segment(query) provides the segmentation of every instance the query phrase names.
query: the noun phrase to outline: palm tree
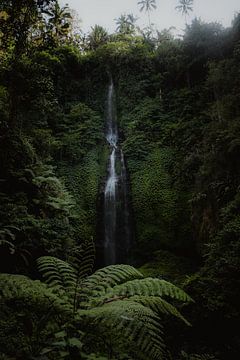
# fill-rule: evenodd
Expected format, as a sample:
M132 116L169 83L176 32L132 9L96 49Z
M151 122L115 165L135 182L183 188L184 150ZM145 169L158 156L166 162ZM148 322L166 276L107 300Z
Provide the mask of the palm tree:
M150 16L150 11L155 10L157 8L156 1L157 0L140 0L142 1L138 1L138 5L140 6L140 11L142 12L144 9L146 13L147 11L149 24L149 28L151 27Z
M128 20L129 24L133 27L135 27L135 24L138 19L137 17L136 17L131 13L127 15Z
M99 25L96 25L90 29L92 30L90 33L87 38L89 47L91 50L95 50L100 46L104 44L108 41L109 37L107 32L103 27Z
M156 46L158 46L163 43L166 42L172 41L174 38L174 36L172 34L172 30L176 30L176 28L175 27L171 27L167 29L163 29L162 31L157 30L156 33L155 42Z
M133 34L135 29L135 24L137 20L137 17L133 17L135 16L132 14L122 14L119 18L115 19L117 27L117 32L124 34Z
M189 15L190 11L193 11L193 0L179 0L179 5L174 8L183 14L182 15L186 16L185 17L185 23L186 21L186 17Z
M49 17L48 22L49 29L55 39L61 39L61 38L66 36L70 30L72 17L69 7L67 5L61 8L58 2L54 2L48 9L43 12Z

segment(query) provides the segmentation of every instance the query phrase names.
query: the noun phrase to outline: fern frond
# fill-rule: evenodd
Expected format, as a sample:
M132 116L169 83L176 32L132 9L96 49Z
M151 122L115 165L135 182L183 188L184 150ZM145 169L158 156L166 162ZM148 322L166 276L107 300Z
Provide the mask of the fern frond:
M97 292L106 291L106 289L111 288L116 285L124 283L127 281L135 279L142 279L143 275L139 271L133 267L129 265L111 265L104 268L97 270L94 274L90 276L84 281L83 286L87 288Z
M75 269L71 265L64 261L57 258L48 256L44 256L37 259L38 270L42 275L48 285L52 288L60 290L67 293L71 292L75 288L77 281L77 277Z
M103 331L109 330L112 337L111 341L116 341L116 346L118 346L119 340L119 334L121 334L121 339L123 339L124 343L128 343L133 352L142 354L148 357L148 359L165 359L165 347L160 319L151 309L133 301L127 300L119 300L108 303L101 306L86 310L80 310L79 315L89 324L95 327L97 327L100 332Z
M14 254L15 250L15 245L11 242L7 240L1 240L0 238L0 247L3 247L8 248L10 253L13 254Z
M166 296L180 301L187 302L193 301L190 296L187 295L183 290L172 284L166 281L161 279L149 278L145 278L143 279L139 279L125 282L125 283L116 286L110 290L110 295L129 297L137 295L142 296L159 296L161 297Z
M86 278L88 275L92 274L93 269L95 260L95 248L94 243L92 238L90 241L86 241L85 243L81 244L81 246L75 249L73 249L73 255L69 257L69 261L75 269L76 271L78 280Z
M200 355L196 354L192 354L189 356L189 360L217 360L214 356L207 354L202 354Z
M35 310L48 311L54 309L55 311L64 313L69 309L66 303L55 294L43 283L37 280L32 280L25 276L21 275L4 274L0 274L0 300L8 304L14 302L15 306L17 304L22 307L23 306L29 309L30 307L33 311Z
M129 298L130 301L134 301L148 307L156 313L160 315L161 314L172 315L178 318L183 321L186 325L191 326L191 325L182 315L177 309L177 308L166 301L159 297L145 296L134 296Z

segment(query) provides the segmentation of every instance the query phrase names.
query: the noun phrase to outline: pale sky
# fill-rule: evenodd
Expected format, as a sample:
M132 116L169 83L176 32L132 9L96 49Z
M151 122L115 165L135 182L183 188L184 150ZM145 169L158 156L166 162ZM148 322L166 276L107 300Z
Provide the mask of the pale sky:
M140 13L139 8L137 4L138 0L59 0L61 5L68 3L69 7L76 10L81 20L81 27L85 33L88 31L96 24L103 26L110 32L114 31L116 26L115 25L114 19L125 13L132 13L139 18L137 23L142 27L147 26L147 17L145 13ZM235 13L240 11L240 0L194 0L194 10L187 20L188 23L193 17L200 17L203 21L210 22L221 22L225 27L230 26ZM180 32L184 27L185 21L183 16L175 10L175 6L178 5L178 0L156 0L157 6L157 10L151 12L151 22L154 23L159 30L173 26Z

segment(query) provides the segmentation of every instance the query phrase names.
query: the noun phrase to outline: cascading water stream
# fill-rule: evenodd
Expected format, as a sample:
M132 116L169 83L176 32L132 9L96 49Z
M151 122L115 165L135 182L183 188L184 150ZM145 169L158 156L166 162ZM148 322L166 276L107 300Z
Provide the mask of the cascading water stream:
M106 134L106 138L111 148L110 162L108 170L108 176L105 188L104 195L104 230L105 234L104 245L104 258L106 264L114 264L116 261L116 198L117 182L118 180L116 172L116 153L118 137L117 129L116 118L114 111L114 107L113 100L114 93L113 82L111 81L108 92L107 111L107 119Z
M111 151L106 182L104 192L104 261L105 265L114 264L120 261L125 263L128 259L126 258L130 248L131 237L130 224L130 214L128 204L127 176L124 155L118 144L118 131L116 114L115 109L115 101L113 80L111 80L108 90L106 126L106 139L110 147ZM117 166L119 171L117 172Z

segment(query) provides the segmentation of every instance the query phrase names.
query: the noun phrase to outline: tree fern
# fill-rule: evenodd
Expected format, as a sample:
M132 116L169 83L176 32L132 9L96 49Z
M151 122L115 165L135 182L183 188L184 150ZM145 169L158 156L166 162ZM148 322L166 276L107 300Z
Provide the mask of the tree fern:
M42 257L37 260L38 269L49 286L57 291L59 291L69 297L69 301L73 304L73 310L75 311L77 304L78 292L78 288L81 280L89 274L92 270L94 265L94 261L95 255L93 241L89 242L89 241L82 245L82 247L78 247L75 251L75 255L68 257L72 264L66 262L57 258L48 256Z
M110 293L114 296L130 297L135 295L144 296L156 296L160 297L165 296L181 301L188 302L193 301L184 291L172 284L164 280L160 279L148 278L138 279L132 280L116 286L110 289Z
M37 262L39 272L40 272L48 285L52 288L59 291L63 292L67 295L72 295L76 285L77 281L77 277L76 272L73 266L62 260L61 260L54 257L46 256L38 259Z
M190 354L189 360L217 360L214 356L207 354L202 354L200 355L196 354L192 354L191 356Z
M117 350L121 346L135 357L142 359L166 359L162 319L163 314L168 315L173 315L189 326L188 322L175 307L162 298L166 297L185 302L193 301L186 293L174 285L162 279L144 278L140 272L130 265L112 265L98 270L93 274L83 279L84 275L90 271L92 264L92 254L91 245L85 244L86 255L79 253L71 265L64 261L50 256L41 257L37 260L38 268L47 284L43 284L39 281L33 281L24 276L4 275L0 278L4 283L2 294L5 299L22 299L33 304L37 307L43 305L45 309L53 307L61 311L74 310L75 322L84 331L92 331L93 337L105 333Z
M73 311L77 310L79 300L81 296L81 301L83 301L84 295L79 296L79 287L82 282L82 280L92 273L93 268L95 259L95 247L93 241L93 239L89 240L91 241L87 241L80 246L74 251L74 255L70 256L69 260L71 261L72 265L75 270L77 279L75 283L73 298Z
M92 275L87 278L83 284L87 288L94 292L95 291L97 292L102 291L106 291L106 289L112 289L113 286L124 283L127 281L135 279L142 279L143 275L137 270L133 267L129 265L111 265L99 270L98 270Z
M20 230L18 228L11 226L6 226L0 229L0 247L8 248L10 254L14 254L15 252L16 251L14 241L15 243L15 235L12 231L12 229Z
M79 313L82 317L86 317L88 324L91 324L100 331L104 331L111 330L111 337L117 337L117 344L119 341L119 333L122 340L124 339L130 344L131 351L145 354L150 359L158 359L163 358L165 350L165 344L164 344L162 327L160 319L155 312L141 304L131 301L124 301L118 300L88 310L80 310Z
M160 315L161 314L172 315L178 318L183 321L186 325L190 326L190 324L182 315L176 308L176 307L159 297L141 296L132 296L134 297L130 297L130 300L137 302L151 309L156 313Z
M181 353L181 359L190 360L217 360L213 355L205 354L190 354L190 355L186 353L183 350Z
M0 280L2 284L1 289L1 294L5 301L20 301L35 310L39 307L45 311L53 309L59 312L74 310L78 307L76 319L80 317L79 325L84 326L83 330L88 328L93 329L93 333L108 333L116 349L121 345L131 349L131 353L139 358L158 359L165 359L165 348L163 336L162 314L173 315L189 325L187 321L175 307L161 297L167 297L187 302L192 300L186 293L172 284L162 279L144 278L140 272L130 265L112 265L99 270L84 279L83 278L91 270L93 263L93 255L91 244L86 243L78 255L71 259L72 265L62 260L48 256L42 257L37 260L38 268L47 284L31 280L24 276L16 275L1 275Z
M95 258L95 248L94 244L93 239L92 239L85 242L79 246L73 249L72 250L72 254L70 255L68 260L72 265L75 269L77 274L78 279L83 279L92 274Z

